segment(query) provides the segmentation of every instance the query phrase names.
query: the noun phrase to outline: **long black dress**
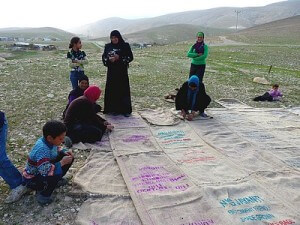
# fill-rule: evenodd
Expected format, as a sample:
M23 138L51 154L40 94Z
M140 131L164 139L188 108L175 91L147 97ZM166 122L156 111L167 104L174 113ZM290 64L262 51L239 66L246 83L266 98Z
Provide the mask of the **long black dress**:
M103 64L108 67L107 74L107 78L105 91L104 108L104 113L131 114L132 112L131 98L129 81L128 72L129 63L133 60L133 55L129 44L124 42L116 45L111 43L105 45L105 49L102 58ZM117 53L120 57L118 61L112 63L109 59L109 56L113 55Z

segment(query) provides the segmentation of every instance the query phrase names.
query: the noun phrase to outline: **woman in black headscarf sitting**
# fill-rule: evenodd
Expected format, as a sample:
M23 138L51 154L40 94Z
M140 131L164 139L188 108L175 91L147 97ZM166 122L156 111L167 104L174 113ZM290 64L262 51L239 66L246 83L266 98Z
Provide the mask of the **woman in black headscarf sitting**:
M65 117L65 115L68 108L72 101L84 95L84 91L89 87L89 79L86 75L82 75L79 79L79 86L74 89L69 93L68 98L68 103L63 113L63 120ZM95 103L94 105L96 113L100 112L101 110L101 106Z
M122 114L127 117L132 113L131 97L130 90L128 71L129 64L133 59L133 55L129 44L124 41L119 31L113 30L110 35L111 43L106 44L104 52L102 56L102 60L104 65L108 68L107 73L107 78L105 91L104 106L104 113L109 114L116 114L114 115Z

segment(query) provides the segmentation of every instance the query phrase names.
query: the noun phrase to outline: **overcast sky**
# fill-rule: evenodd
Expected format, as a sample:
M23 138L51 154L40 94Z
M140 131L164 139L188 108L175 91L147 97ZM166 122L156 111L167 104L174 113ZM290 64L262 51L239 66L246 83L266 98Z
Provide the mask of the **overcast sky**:
M94 22L98 20L110 17L119 17L131 19L136 18L151 17L176 12L205 9L227 6L237 7L256 6L261 6L280 1L281 0L154 0L150 1L136 0L50 0L46 1L40 0L1 0L0 17L0 28L7 27L37 27L48 26L67 29Z

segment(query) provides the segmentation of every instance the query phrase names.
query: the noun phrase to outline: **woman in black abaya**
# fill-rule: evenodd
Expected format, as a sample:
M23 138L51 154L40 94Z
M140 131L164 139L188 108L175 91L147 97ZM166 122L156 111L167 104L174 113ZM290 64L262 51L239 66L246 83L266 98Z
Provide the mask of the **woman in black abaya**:
M132 109L128 71L129 64L133 59L133 55L129 44L124 41L119 31L113 30L110 35L111 43L106 44L104 52L102 56L102 60L104 65L108 68L107 73L107 78L105 91L104 108L104 113L109 114L116 114L114 115L122 114L127 117L132 113Z

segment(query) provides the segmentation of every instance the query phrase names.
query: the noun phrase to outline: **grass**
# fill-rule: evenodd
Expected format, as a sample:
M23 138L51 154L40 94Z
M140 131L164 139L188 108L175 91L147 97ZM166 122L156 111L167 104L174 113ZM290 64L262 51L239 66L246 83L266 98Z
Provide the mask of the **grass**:
M1 110L5 111L9 120L8 153L15 165L19 168L23 168L29 151L41 133L41 128L46 121L52 119L59 119L66 105L68 93L71 88L69 78L69 69L65 58L68 44L67 42L59 42L60 50L49 52L14 52L4 63L0 63L0 102ZM245 103L255 107L278 107L299 106L300 98L300 64L299 60L300 47L294 46L246 45L248 46L219 46L211 47L204 81L206 85L208 94L215 100L221 98L236 98ZM167 107L173 107L173 105L165 102L163 96L181 85L187 79L190 65L190 61L186 57L186 53L191 43L182 43L166 46L161 46L144 49L134 49L135 59L129 70L133 103L135 110L146 108ZM106 68L101 64L101 50L92 43L84 43L84 48L89 58L90 62L86 69L86 73L90 78L90 83L99 85L104 90L106 77ZM284 101L275 103L256 103L252 101L253 97L262 94L271 87L253 83L252 79L257 76L264 77L272 83L279 83L284 95ZM6 213L18 215L9 220L6 224L26 224L29 220L21 222L23 217L34 205L26 209L26 201L33 204L31 197L18 205L25 204L25 208L17 213L14 205L5 207L2 203L9 190L7 186L1 182L0 189L0 218ZM82 157L76 166L80 167L86 157ZM217 103L212 102L211 107L220 107ZM0 53L7 51L0 46ZM273 68L269 75L268 71L271 64ZM49 217L45 217L45 221L40 223L45 224ZM53 93L53 98L46 96Z

